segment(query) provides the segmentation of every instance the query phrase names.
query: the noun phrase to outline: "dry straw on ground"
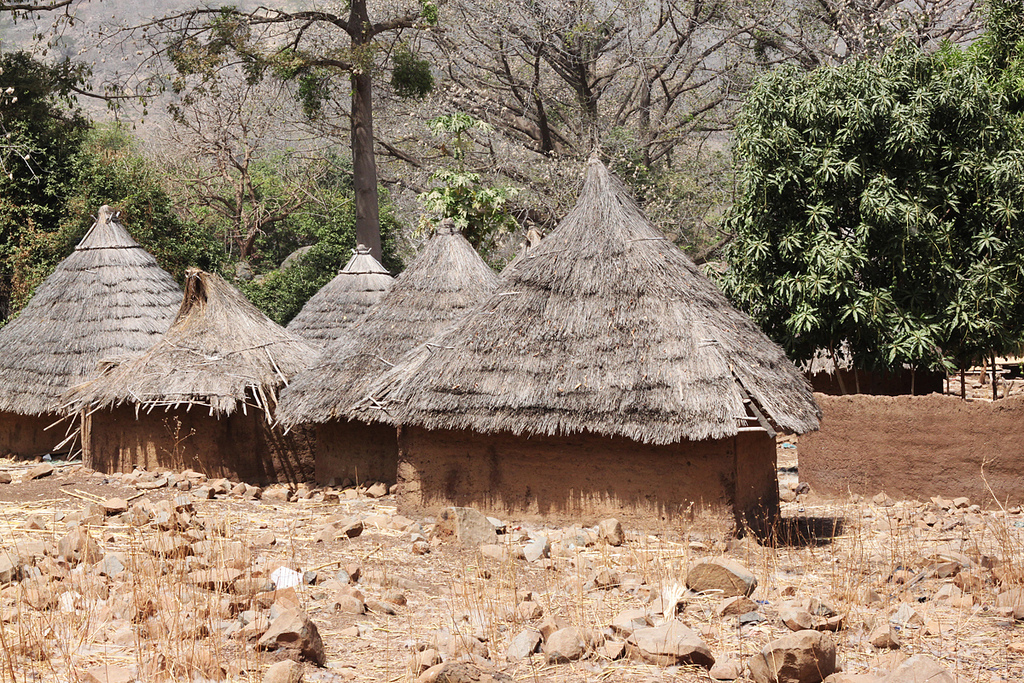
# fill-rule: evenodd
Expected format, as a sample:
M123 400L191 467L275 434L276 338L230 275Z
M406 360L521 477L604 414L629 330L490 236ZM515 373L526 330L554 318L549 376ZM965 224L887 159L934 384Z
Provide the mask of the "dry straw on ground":
M102 206L98 219L76 248L37 289L33 297L17 317L0 330L0 411L28 414L54 413L61 406L61 395L71 387L96 374L98 362L107 358L138 354L150 347L169 326L181 299L181 291L171 276L157 265L156 260L134 241L108 206Z

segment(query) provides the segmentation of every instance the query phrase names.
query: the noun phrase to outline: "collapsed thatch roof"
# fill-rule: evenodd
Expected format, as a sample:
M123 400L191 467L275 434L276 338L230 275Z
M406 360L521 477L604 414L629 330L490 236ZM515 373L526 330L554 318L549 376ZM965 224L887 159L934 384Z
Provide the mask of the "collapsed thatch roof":
M282 394L277 416L283 424L290 425L306 422L325 422L338 416L340 412L364 396L369 383L395 364L406 352L428 339L481 300L493 290L498 278L463 236L447 221L436 232L376 306L356 326L326 349L322 363L299 376Z
M278 390L294 376L317 361L320 354L310 344L276 324L254 306L236 289L217 275L191 269L187 276L185 294L176 318L164 336L141 356L119 363L110 363L99 378L78 387L68 394L69 407L92 409L132 404L140 408L207 405L212 415L229 415L239 407L245 412L248 404L270 413L276 402Z
M619 436L654 444L728 437L742 428L779 428L800 433L817 428L819 412L804 377L746 315L732 307L717 287L645 218L621 182L597 161L591 161L584 190L575 208L551 234L505 270L494 293L455 324L412 353L370 389L371 397L346 413L349 417L423 426L427 428L552 435L585 432Z
M357 245L352 257L333 279L319 290L303 307L287 326L288 330L320 346L326 346L342 335L365 315L367 311L381 299L391 286L393 279L385 268L371 254L370 250L362 245Z
M60 410L62 393L96 373L97 363L104 358L142 353L167 329L181 300L181 290L171 276L157 265L156 260L131 238L110 207L102 206L98 219L74 250L36 290L34 295L18 316L0 330L0 411L31 415L51 413Z

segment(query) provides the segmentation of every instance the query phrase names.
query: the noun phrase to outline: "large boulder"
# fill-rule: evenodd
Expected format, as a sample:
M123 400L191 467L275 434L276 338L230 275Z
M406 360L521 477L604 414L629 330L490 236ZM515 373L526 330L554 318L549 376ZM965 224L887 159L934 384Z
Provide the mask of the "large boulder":
M751 676L756 683L818 683L836 671L836 649L831 637L824 633L812 630L801 630L768 643L759 654L752 656L748 662Z
M326 664L326 659L323 642L316 626L306 613L299 609L291 608L283 611L271 623L269 628L259 641L258 646L260 650L280 650L291 659L308 661L322 667Z
M467 507L451 507L442 511L439 517L433 533L435 537L445 540L454 538L464 545L472 547L478 547L485 544L494 544L497 540L497 534L494 526L480 511Z
M697 633L681 622L674 620L661 626L635 629L629 639L629 643L635 646L643 660L656 665L669 666L684 664L694 664L705 667L714 666L715 660L708 647L700 638Z

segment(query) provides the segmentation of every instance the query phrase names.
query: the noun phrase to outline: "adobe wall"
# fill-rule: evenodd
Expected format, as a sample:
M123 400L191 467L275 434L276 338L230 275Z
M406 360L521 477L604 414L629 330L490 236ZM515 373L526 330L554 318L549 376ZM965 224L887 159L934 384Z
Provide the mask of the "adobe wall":
M944 391L945 373L929 371L912 371L906 368L895 372L858 370L855 375L852 370L838 370L832 373L820 372L807 375L814 391L832 395L853 394L857 393L876 395L910 395L927 395L934 392L940 393Z
M158 409L135 416L134 407L123 406L112 410L96 411L83 426L83 463L100 472L130 472L136 466L152 470L161 467L177 470L190 468L214 478L224 477L259 484L279 482L292 483L312 480L314 473L314 439L310 428L294 429L285 434L281 428L270 427L262 411L250 410L247 416L238 412L221 419L210 417L206 409L196 407L191 411Z
M963 401L955 397L934 394L927 396L830 396L814 394L823 412L820 431L800 436L798 450L800 478L821 495L845 496L849 493L873 495L883 491L892 497L926 500L935 495L946 497L965 496L986 508L996 505L988 486L1000 501L1012 505L1024 504L1024 396L989 402Z
M379 481L390 483L396 482L398 453L397 432L395 427L382 424L369 424L356 421L335 420L316 426L316 482L327 485L334 478L338 484L349 478L352 482Z
M18 457L30 458L52 452L67 436L67 423L62 423L47 429L61 418L55 415L32 416L6 412L0 412L0 455L11 455ZM63 451L71 450L72 446L70 442L62 447Z
M778 513L778 486L775 471L775 441L762 432L743 433L733 438L658 446L641 444L627 439L590 435L518 437L510 434L482 435L467 431L429 431L415 427L402 427L399 433L398 502L401 511L432 514L445 505L472 506L492 514L551 520L569 519L591 523L609 515L651 524L686 516L707 508L736 513L739 517L774 516Z

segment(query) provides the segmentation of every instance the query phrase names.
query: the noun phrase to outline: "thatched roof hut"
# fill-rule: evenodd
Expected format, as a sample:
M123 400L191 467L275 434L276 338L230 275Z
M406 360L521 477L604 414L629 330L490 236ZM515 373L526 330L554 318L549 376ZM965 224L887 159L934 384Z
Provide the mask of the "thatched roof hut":
M370 250L362 245L358 245L349 261L332 280L322 287L303 307L287 326L288 330L318 345L326 346L346 333L348 329L359 321L386 293L394 280L385 268L371 254Z
M817 428L819 412L804 377L773 342L645 218L623 184L598 161L591 161L579 202L557 229L507 267L492 295L401 362L371 387L368 396L343 412L351 418L402 425L401 496L408 494L407 509L443 504L465 504L518 513L618 514L633 508L640 514L681 514L687 504L731 506L738 518L763 520L778 512L778 494L775 476L775 430L800 433Z
M803 376L778 347L743 313L733 307L717 287L645 218L623 184L600 163L592 160L579 203L554 232L504 271L494 294L415 355L415 360L393 370L372 396L387 412L366 401L351 414L429 428L553 435L586 432L655 444L728 437L762 418L779 430L801 433L817 428L819 412Z
M446 221L427 242L417 256L399 276L381 301L357 324L328 348L320 364L299 376L283 393L277 416L283 424L322 423L337 418L348 407L364 397L369 384L394 365L407 351L424 342L481 300L492 291L497 281L497 276L450 221Z
M144 411L158 407L201 406L214 416L230 415L237 410L247 412L250 407L263 411L268 418L277 402L278 390L292 378L318 360L319 352L307 342L276 324L246 299L243 294L217 275L193 269L187 275L185 293L178 314L164 336L140 356L118 363L110 362L100 377L72 390L70 407L92 409L131 404Z
M167 332L143 355L125 361L108 363L99 377L72 390L67 396L69 408L85 410L88 418L83 425L83 453L86 464L100 471L129 471L136 466L191 467L212 475L266 481L301 481L313 477L312 444L305 434L286 434L272 423L279 390L294 376L317 361L320 353L309 343L279 326L252 305L240 292L217 275L192 269L188 274L181 308Z
M125 230L110 207L102 206L97 220L73 251L37 289L32 298L18 316L0 330L0 413L7 413L1 430L6 434L14 416L36 416L49 423L62 406L61 397L66 390L96 373L97 362L108 357L142 353L167 329L181 300L181 291L174 279ZM28 439L43 453L63 438L51 432L42 439ZM17 452L24 450L0 435L1 447Z

